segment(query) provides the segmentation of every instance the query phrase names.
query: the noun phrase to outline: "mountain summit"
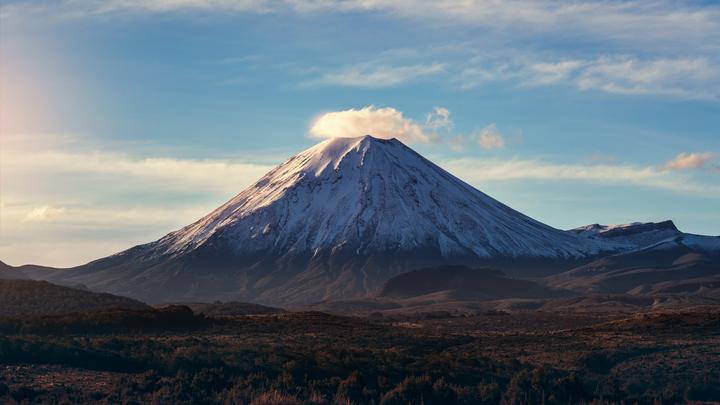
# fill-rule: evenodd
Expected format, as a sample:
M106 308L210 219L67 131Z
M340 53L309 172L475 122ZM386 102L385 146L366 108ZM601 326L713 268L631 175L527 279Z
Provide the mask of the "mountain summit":
M465 256L470 257L513 256L576 256L580 254L576 239L561 231L551 228L513 210L458 179L421 156L396 139L383 140L368 135L360 138L336 138L325 141L293 157L267 174L253 185L201 220L167 236L158 242L158 253L179 254L190 252L207 243L221 244L230 251L241 256L261 254L280 258L290 255L307 254L314 256L345 254L353 256L369 256L384 252L416 252L421 249L439 257Z
M273 169L254 184L200 220L158 240L85 265L57 273L63 282L81 283L91 288L130 296L152 302L162 301L236 299L275 304L300 304L326 299L360 298L376 291L392 276L422 267L447 264L479 265L489 263L532 261L536 268L539 260L576 260L612 246L613 241L603 241L552 228L511 209L455 177L395 139L379 139L369 136L330 139L300 153Z

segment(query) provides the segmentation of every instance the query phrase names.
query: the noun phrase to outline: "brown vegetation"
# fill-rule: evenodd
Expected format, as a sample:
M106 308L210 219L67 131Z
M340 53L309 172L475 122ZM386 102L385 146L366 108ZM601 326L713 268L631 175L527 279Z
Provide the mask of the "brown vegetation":
M558 403L673 403L720 400L720 314L709 310L624 317L610 314L546 314L538 312L489 313L460 317L381 317L377 321L312 312L226 317L221 321L191 314L188 308L174 307L139 316L135 310L95 316L60 317L68 328L47 327L50 318L27 318L24 329L6 333L0 340L0 403L106 403L347 404ZM133 319L135 327L122 330L110 326L116 322L96 323L100 318Z
M66 314L76 312L85 312L115 308L138 309L148 309L147 305L129 298L66 287L53 284L44 281L22 280L10 280L0 279L0 317L38 315Z

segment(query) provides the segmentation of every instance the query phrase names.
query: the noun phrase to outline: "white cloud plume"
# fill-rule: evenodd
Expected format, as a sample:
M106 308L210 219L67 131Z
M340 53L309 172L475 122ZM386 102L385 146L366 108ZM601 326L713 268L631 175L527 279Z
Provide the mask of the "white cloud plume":
M703 168L716 158L716 154L709 152L705 152L701 153L680 153L674 158L661 165L660 169L665 171L680 170L698 168Z
M504 138L501 134L497 128L496 124L493 123L487 126L480 131L478 135L478 142L480 146L484 149L488 150L493 149L500 149L504 148L505 144Z
M342 111L330 112L321 115L313 121L308 132L311 137L318 138L353 137L368 135L386 139L396 138L406 143L422 142L426 143L435 139L434 135L425 131L422 125L411 119L404 116L402 112L390 107L377 108L373 104L360 109L350 109Z

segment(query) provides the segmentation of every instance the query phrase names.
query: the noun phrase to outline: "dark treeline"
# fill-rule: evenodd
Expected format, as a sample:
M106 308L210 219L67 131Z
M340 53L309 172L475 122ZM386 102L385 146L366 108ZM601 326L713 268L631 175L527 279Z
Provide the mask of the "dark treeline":
M27 316L20 316L5 318L0 318L0 334L18 334L22 333L44 335L128 333L185 331L204 328L219 320L213 320L201 315L195 315L188 307L173 305L158 309L140 309L136 310L118 309L113 309L85 312L78 312L61 315Z

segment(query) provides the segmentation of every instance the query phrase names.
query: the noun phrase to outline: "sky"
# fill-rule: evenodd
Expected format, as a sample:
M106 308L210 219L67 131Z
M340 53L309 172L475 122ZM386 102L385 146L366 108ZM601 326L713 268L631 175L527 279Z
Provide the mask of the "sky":
M316 0L3 0L0 6L0 260L13 265L29 263L56 266L74 266L145 243L199 219L289 157L328 137L372 135L398 138L445 169L507 205L551 226L566 229L592 223L614 224L672 219L683 232L720 235L720 4L700 1L578 1L510 0L506 1Z

